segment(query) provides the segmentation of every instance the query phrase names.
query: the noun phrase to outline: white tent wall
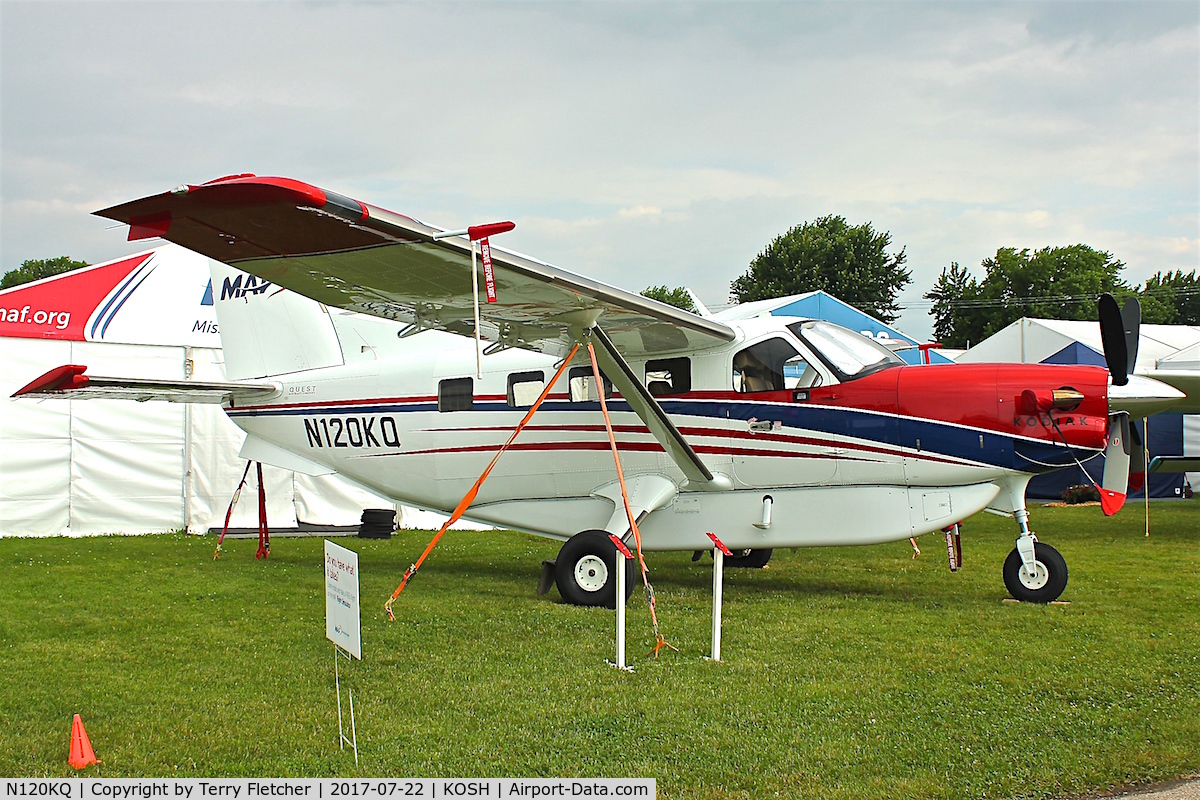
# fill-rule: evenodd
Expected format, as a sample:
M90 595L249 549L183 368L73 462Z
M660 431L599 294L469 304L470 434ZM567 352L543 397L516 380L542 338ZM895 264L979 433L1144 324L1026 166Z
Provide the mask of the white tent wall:
M1184 437L1184 455L1193 457L1200 456L1200 415L1183 415ZM1190 472L1185 474L1188 484L1193 490L1200 489L1200 472Z
M174 530L180 527L184 510L181 478L187 456L185 452L184 409L174 404L121 401L71 402L71 458L70 531L85 534ZM103 364L103 373L129 376L183 378L183 348L83 342L72 342L71 364Z
M50 367L65 363L96 364L98 373L114 371L134 376L165 375L176 377L183 375L183 348L157 347L32 339L0 338L0 387L6 402L0 439L0 535L43 535L162 531L181 528L183 509L184 433L182 408L165 404L140 404L129 401L20 401L9 399L12 393Z
M396 509L398 524L406 518L403 507L338 475L310 476L295 472L293 479L296 515L300 521L333 525L358 525L361 520L361 512L365 509Z
M189 360L194 379L224 380L221 351L212 349L0 337L0 388L5 406L0 418L0 535L42 536L157 532L184 528L197 534L222 525L228 504L245 468L238 455L244 435L217 406L107 400L69 401L11 400L12 393L51 367L67 363L86 364L93 375L184 378ZM393 503L339 476L308 477L265 465L268 522L273 529L295 527L298 520L321 525L357 525L363 508L393 508ZM257 527L257 477L252 468L230 526Z
M63 402L24 402L11 399L11 394L45 371L47 364L69 363L71 349L70 342L55 340L15 339L0 337L0 391L3 410L0 414L0 535L17 534L38 536L55 535L68 528L70 520L71 462L71 404Z
M1040 363L1074 342L1080 342L1098 353L1104 353L1098 322L1023 318L1014 322L961 354L956 360L962 363L1007 362ZM1140 329L1137 370L1155 369L1161 361L1165 365L1170 364L1172 359L1200 343L1200 326L1143 324Z
M1012 323L996 333L959 354L955 361L962 363L1004 362L1039 363L1070 345L1074 339L1048 327L1038 324L1039 320L1023 318Z

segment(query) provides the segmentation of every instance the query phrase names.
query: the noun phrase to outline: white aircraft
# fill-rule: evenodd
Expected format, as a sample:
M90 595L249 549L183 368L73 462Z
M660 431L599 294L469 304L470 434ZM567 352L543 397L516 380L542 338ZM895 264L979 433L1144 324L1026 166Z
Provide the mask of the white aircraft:
M697 551L713 547L706 533L713 530L737 555L730 563L761 567L775 548L881 543L944 529L988 507L1015 516L1020 533L1002 571L1009 591L1018 599L1045 603L1059 597L1068 580L1065 559L1030 531L1024 491L1032 475L1106 452L1105 511L1114 512L1124 500L1130 460L1128 415L1143 416L1183 402L1186 395L1164 383L1128 375L1135 352L1108 353L1111 373L1097 367L1008 364L909 366L877 342L825 321L771 317L742 318L737 307L712 317L687 312L483 243L487 300L480 311L474 241L512 224L451 232L293 180L238 175L137 200L96 213L130 225L130 240L160 236L224 263L213 270L213 287L229 382L151 381L88 376L84 366L59 366L16 394L39 397L108 397L220 403L248 436L241 457L311 474L339 473L407 504L446 511L455 508L561 366L565 373L477 493L469 518L564 541L554 569L559 592L571 604L614 605L615 548L609 536L639 535L646 550ZM1137 309L1122 314L1108 298L1106 350L1136 348ZM600 393L607 401L627 492L615 473Z

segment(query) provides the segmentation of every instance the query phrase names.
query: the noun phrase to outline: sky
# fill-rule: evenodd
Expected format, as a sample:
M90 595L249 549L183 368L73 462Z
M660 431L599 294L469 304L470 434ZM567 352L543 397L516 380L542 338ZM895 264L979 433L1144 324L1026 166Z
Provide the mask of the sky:
M145 249L91 211L181 185L244 172L295 178L447 228L511 218L518 226L496 244L627 289L688 285L714 310L729 304L729 284L776 235L829 213L891 233L891 252L904 248L913 281L902 294L901 330L928 337L933 323L922 295L952 261L974 268L1001 247L1031 248L1086 243L1125 262L1124 278L1137 284L1159 270L1200 269L1200 4L1193 2L494 3L282 2L0 2L0 272L29 259L65 255L95 263Z

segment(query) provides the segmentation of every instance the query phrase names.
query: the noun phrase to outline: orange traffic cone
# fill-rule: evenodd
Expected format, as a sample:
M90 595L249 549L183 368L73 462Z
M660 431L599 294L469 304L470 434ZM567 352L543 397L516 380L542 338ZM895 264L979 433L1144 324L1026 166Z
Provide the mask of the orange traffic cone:
M91 764L100 763L97 759L79 714L74 714L69 757L69 764L76 770L82 769Z

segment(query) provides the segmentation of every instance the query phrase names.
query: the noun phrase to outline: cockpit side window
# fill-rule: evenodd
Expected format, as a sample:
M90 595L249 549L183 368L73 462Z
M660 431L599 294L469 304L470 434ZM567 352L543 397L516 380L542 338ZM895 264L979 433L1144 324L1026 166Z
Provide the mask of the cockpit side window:
M788 365L801 354L783 338L776 337L752 345L736 353L733 360L733 384L736 391L747 393L752 392L776 391L789 388L788 373L795 371ZM800 377L797 371L795 378Z

